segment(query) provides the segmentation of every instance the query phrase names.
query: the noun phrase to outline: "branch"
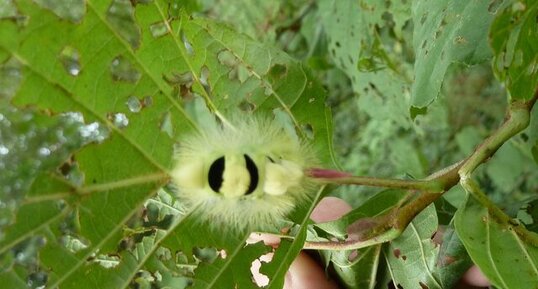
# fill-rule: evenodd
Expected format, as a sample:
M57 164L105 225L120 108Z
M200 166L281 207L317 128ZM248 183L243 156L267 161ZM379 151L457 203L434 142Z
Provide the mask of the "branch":
M463 178L469 175L481 164L488 160L506 141L526 128L530 122L530 112L532 109L538 98L538 89L533 98L528 101L516 101L511 104L504 122L501 127L476 148L474 152L465 163L459 171L459 175Z
M399 236L416 215L440 197L444 193L461 181L462 185L498 219L504 222L509 222L510 218L490 201L484 193L470 185L470 174L481 164L487 162L504 143L527 127L530 122L530 113L538 98L538 89L533 98L528 101L516 101L511 104L504 122L493 134L481 143L469 157L453 165L443 169L422 180L381 179L368 177L354 176L341 172L319 169L313 169L309 171L309 175L324 184L349 184L420 191L418 195L403 206L396 208L387 215L380 217L379 222L376 226L369 228L365 235L372 237L359 240L347 240L340 242L305 242L304 249L343 250L357 249L389 241ZM528 231L520 225L516 231L532 244L538 244L538 235Z

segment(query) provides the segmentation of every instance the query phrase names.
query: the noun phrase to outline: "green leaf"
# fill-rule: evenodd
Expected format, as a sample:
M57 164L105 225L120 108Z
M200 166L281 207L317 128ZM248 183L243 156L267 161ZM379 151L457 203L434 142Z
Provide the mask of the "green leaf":
M59 197L68 197L73 187L64 180L44 175L37 178L30 189L30 193L25 200L26 204L20 207L16 216L17 226L10 227L5 233L5 237L0 241L0 253L4 253L14 245L34 235L42 229L42 227L46 227L65 216L69 210L59 201ZM57 196L63 193L63 196Z
M452 224L442 232L442 242L440 245L439 253L433 273L438 279L443 288L453 288L461 278L464 273L471 267L472 263L463 244L459 238Z
M168 172L174 167L173 146L186 134L202 129L204 125L193 121L198 116L187 113L191 99L202 99L211 113L228 116L255 112L285 114L301 138L307 139L319 152L320 163L335 167L331 146L331 115L325 104L325 95L321 86L303 66L279 50L260 43L212 21L181 15L166 1L139 2L127 1L85 1L85 12L79 22L64 14L60 1L42 1L41 5L25 0L16 3L19 13L27 17L24 23L0 19L0 57L6 55L20 63L21 83L13 102L21 106L30 106L54 114L73 111L81 112L86 122L107 128L111 133L105 141L89 144L73 156L84 181L77 185L57 183L63 177L53 173L37 180L34 185L49 184L46 197L37 198L28 193L22 202L32 202L19 208L17 222L10 227L0 249L11 252L27 236L35 234L45 241L39 248L37 267L49 287L74 288L126 288L134 284L158 284L158 273L170 283L179 275L182 283L192 279L195 287L217 288L225 284L238 284L242 288L254 287L249 270L252 261L269 250L261 244L245 246L246 235L237 235L225 227L217 232L201 227L195 211L186 212L171 210L174 204L158 196L156 217L143 215L154 209L155 202L148 202L169 180ZM302 246L309 214L321 195L321 190L310 202L297 209L298 233L293 242L285 242L277 250L270 270L275 287L282 283L287 269ZM198 253L207 249L222 253L216 258L202 258ZM170 262L185 261L186 271L173 271ZM170 253L170 260L158 260L164 251ZM30 271L20 270L17 275L26 278ZM30 209L40 213L31 220ZM2 278L14 278L14 274L3 274ZM50 204L65 204L60 210ZM17 264L12 268L21 269L25 264ZM167 274L160 274L165 266Z
M515 289L536 288L538 285L538 248L525 242L521 237L516 234L512 227L499 224L491 214L473 198L468 196L465 205L458 210L455 216L455 228L473 261L485 275L493 285L500 288ZM517 274L514 274L514 270L517 270Z
M337 275L341 284L342 284L347 288L374 288L376 282L376 278L378 270L378 266L382 245L375 245L363 249L347 251L346 250L336 251L322 251L321 254L327 259L332 263L330 263Z
M284 284L284 278L289 267L301 250L307 235L307 226L310 222L310 215L318 201L320 200L325 188L319 190L314 203L304 208L299 208L299 211L306 211L308 214L300 214L301 220L294 220L300 226L295 236L294 240L281 240L279 247L276 251L271 262L262 265L262 273L266 273L270 276L276 276L272 278L266 288L283 288Z
M435 206L432 204L415 217L402 234L386 246L384 253L389 271L396 286L401 286L405 288L443 288L439 277L434 274L436 267L437 257L439 253L439 245L435 243L432 239L438 228L438 224Z
M385 45L394 45L394 40L384 42L378 34L376 27L390 26L383 18L384 13L398 15L398 25L402 25L408 18L408 11L398 4L399 11L388 10L388 1L377 0L361 1L336 1L324 0L319 2L320 16L329 41L328 48L330 56L335 66L344 72L350 80L354 92L361 96L357 101L358 107L370 117L396 123L408 129L412 124L407 116L407 102L403 95L408 91L407 84L408 80L405 74L405 64L400 63L403 57L402 53L385 49Z
M405 198L406 194L404 191L398 190L384 190L367 199L363 204L349 212L340 218L334 221L315 224L316 227L321 229L332 236L335 236L339 238L345 238L348 233L348 227L358 220L365 218L371 218L383 215L389 213L392 208L398 204L401 200Z
M499 12L491 26L490 33L491 43L494 53L494 69L499 79L504 82L510 93L511 99L516 100L518 99L527 100L532 98L538 86L538 44L536 40L538 37L538 31L536 28L536 19L538 16L538 2L531 0L523 0L519 1L511 1L512 4L507 6Z
M325 259L327 264L333 267L341 283L348 288L373 288L375 284L381 250L382 245L375 245L363 249L346 251L321 251L320 254ZM366 224L370 221L374 222L375 218L386 214L405 197L405 192L398 190L386 190L372 196L361 205L337 220L329 222L316 224L315 226L332 236L343 239L348 237L350 233L360 234L360 232L351 232L348 228L354 224L358 220Z
M414 25L413 42L416 58L415 65L415 80L412 87L411 105L415 107L426 107L438 97L445 75L450 64L457 62L472 65L491 59L491 52L487 40L487 32L495 13L493 9L495 1L480 0L476 1L455 1L435 0L433 1L418 1L413 4L413 17Z

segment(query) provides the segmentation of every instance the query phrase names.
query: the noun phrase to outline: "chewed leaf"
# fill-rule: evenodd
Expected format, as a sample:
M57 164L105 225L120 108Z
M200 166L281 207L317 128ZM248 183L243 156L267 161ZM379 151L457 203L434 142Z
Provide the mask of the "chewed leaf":
M423 288L443 288L439 277L434 275L435 267L439 249L438 245L432 239L438 227L438 223L435 206L432 204L419 214L412 221L401 235L390 243L386 248L385 255L386 260L389 267L394 284L398 284L404 288L420 287ZM409 266L406 264L421 264L414 266Z
M516 99L523 99L527 100L532 98L538 85L538 47L536 39L538 38L538 29L536 29L536 20L538 16L538 2L530 0L514 2L512 5L508 5L498 13L499 15L492 24L490 31L491 45L495 53L494 62L493 67L498 77L505 83L510 93L511 98Z
M487 209L482 206L472 197L468 196L464 206L458 210L455 216L455 227L457 232L473 261L481 270L493 285L500 288L535 288L538 284L538 249L535 245L528 243L518 235L510 225L501 225ZM519 274L514 274L514 268L517 268Z
M330 114L326 107L323 89L303 66L279 50L263 45L220 24L178 13L167 1L82 1L83 9L66 13L59 1L21 1L14 3L19 21L0 18L0 56L10 56L18 65L14 67L22 77L13 104L31 106L51 114L78 111L86 123L109 131L106 138L82 148L71 158L81 173L76 184L60 181L64 177L55 172L36 181L36 185L50 183L44 196L27 195L0 248L8 254L14 254L14 248L33 234L43 241L35 253L37 273L20 263L13 264L17 273L0 273L0 282L27 279L31 275L50 288L125 288L145 281L160 287L179 275L182 281L212 288L229 282L228 272L249 272L250 262L268 249L261 244L245 248L246 234L236 235L226 228L214 230L197 228L193 219L198 210L185 212L183 207L162 203L162 190L169 182L174 162L174 147L188 134L205 131L206 124L194 121L201 119L192 105L201 98L211 114L224 121L232 115L272 114L283 113L290 122L293 137L308 140L321 163L332 166ZM274 261L271 281L280 284L288 267L302 245L309 213L322 193L316 190L305 204L289 213L299 225L296 231L299 237L278 249ZM157 277L161 268L154 264L158 258L167 268L190 268ZM223 252L218 258L201 258L201 248ZM234 274L236 284L253 285L248 274ZM270 192L279 193L281 189L274 184ZM30 223L30 211L37 213Z
M470 65L485 61L491 57L491 52L487 42L487 32L496 11L491 9L490 4L496 1L454 1L454 3L442 0L434 1L428 1L414 2L413 7L414 33L413 42L416 56L415 69L415 80L412 87L412 96L411 105L418 108L427 106L438 97L448 66L456 62ZM482 21L476 21L477 17Z

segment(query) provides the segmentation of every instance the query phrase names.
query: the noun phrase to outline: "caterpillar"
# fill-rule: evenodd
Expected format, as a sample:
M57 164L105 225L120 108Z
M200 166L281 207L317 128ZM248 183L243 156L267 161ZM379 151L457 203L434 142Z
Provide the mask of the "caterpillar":
M271 230L293 210L299 202L307 201L310 193L314 191L314 184L305 174L304 170L317 162L311 146L288 133L282 125L267 117L253 117L233 121L231 125L225 125L211 128L201 133L186 136L182 141L176 155L176 165L171 174L173 182L177 188L178 197L189 207L196 208L201 219L216 228L223 226L237 230Z

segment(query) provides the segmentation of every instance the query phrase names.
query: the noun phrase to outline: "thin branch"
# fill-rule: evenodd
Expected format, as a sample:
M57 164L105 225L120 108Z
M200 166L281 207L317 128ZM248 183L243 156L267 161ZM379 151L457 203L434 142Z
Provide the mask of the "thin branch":
M465 160L463 160L440 170L421 180L388 179L360 176L353 176L343 172L325 169L312 168L306 173L318 182L324 184L349 185L358 185L376 187L401 189L404 190L413 190L436 193L448 190L453 186L458 183L459 179L458 170L461 167Z
M348 185L357 185L377 187L402 189L407 190L432 191L438 191L442 190L442 185L437 182L433 180L413 180L391 179L376 178L372 177L354 176L348 176L350 177L345 177L334 179L317 178L316 180L321 183L329 184Z

